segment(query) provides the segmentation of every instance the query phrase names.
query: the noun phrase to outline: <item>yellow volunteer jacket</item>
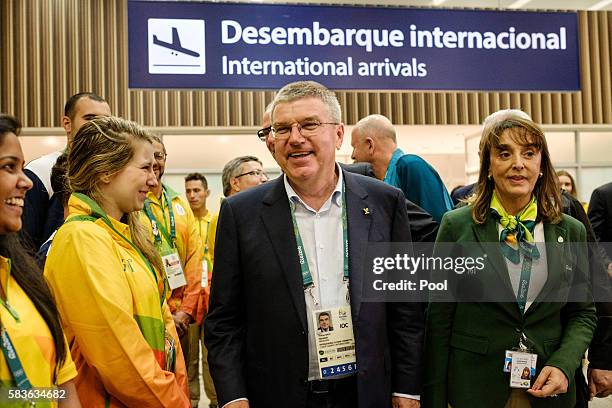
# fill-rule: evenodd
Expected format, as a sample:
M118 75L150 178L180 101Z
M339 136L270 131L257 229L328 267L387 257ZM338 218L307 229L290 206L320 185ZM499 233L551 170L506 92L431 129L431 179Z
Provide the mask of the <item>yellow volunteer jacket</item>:
M190 407L187 388L186 370L178 336L168 306L160 295L159 282L162 278L158 271L154 274L140 255L120 234L131 240L129 226L109 217L112 228L100 218L94 221L71 221L76 216L98 215L102 210L74 194L69 199L69 217L54 238L45 266L45 275L55 295L78 373L76 384L80 399L86 407ZM164 334L166 330L177 345L177 353L175 373L164 370Z
M172 210L175 218L176 232L176 246L186 279L187 285L168 292L167 301L171 312L175 313L180 310L189 314L199 325L204 313L204 304L199 298L205 294L201 286L202 266L202 245L196 227L195 218L186 200L170 188L164 185L164 191L160 200L152 193L148 193L147 197L150 201L152 213L164 226L170 233L170 218L165 195L167 194L172 204ZM153 243L154 237L151 222L143 209L141 213L141 220L148 230L150 234ZM165 239L162 233L160 238Z
M0 256L0 284L6 296L6 302L18 313L19 321L15 319L6 307L0 304L0 321L5 328L28 379L33 387L50 387L63 384L73 379L77 376L76 368L69 351L62 366L57 368L57 377L55 383L53 377L56 366L55 361L55 350L52 335L46 323L30 299L10 273L10 261L6 258ZM16 386L3 352L0 352L0 388ZM56 403L50 403L39 402L36 406L45 407L57 407ZM24 405L23 400L19 403L11 404L5 401L7 407ZM6 397L8 392L4 391L0 393Z

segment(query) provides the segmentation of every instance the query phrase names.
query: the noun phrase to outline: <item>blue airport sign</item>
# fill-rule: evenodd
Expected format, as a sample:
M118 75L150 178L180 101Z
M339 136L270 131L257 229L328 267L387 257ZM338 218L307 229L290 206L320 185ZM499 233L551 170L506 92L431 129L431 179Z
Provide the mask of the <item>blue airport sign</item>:
M300 5L170 2L130 0L128 4L129 56L129 88L277 89L295 80L315 80L333 89L534 91L580 91L577 13L551 13L504 11L489 11Z

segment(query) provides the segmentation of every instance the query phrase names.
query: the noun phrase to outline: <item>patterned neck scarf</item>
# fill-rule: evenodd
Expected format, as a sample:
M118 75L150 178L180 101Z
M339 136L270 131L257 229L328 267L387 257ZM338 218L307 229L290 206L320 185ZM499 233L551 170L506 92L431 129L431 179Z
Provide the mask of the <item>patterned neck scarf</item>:
M532 259L538 259L540 255L534 241L533 234L536 222L537 212L537 202L534 195L528 205L516 216L510 215L504 208L499 199L495 190L494 191L490 206L492 215L503 228L500 234L500 242L503 255L514 264L520 263L520 253Z

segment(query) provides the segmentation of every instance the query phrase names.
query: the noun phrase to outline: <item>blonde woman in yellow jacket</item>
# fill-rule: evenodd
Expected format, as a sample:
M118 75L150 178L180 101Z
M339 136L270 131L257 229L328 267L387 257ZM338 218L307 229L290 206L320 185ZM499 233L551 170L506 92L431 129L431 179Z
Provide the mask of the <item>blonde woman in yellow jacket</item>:
M45 275L55 294L75 362L79 373L76 380L77 391L87 407L190 407L187 389L185 366L175 327L165 299L166 287L160 260L137 217L149 189L157 184L153 171L153 148L150 136L136 124L119 118L95 118L80 129L73 140L68 157L68 179L73 193L69 201L69 216L54 238L45 266Z
M0 407L19 407L30 406L28 398L35 399L39 407L81 408L73 380L77 374L64 337L58 313L49 289L43 279L39 267L23 248L16 233L22 226L21 218L25 194L32 187L32 183L23 172L24 159L20 144L17 138L20 128L19 122L13 117L0 114Z

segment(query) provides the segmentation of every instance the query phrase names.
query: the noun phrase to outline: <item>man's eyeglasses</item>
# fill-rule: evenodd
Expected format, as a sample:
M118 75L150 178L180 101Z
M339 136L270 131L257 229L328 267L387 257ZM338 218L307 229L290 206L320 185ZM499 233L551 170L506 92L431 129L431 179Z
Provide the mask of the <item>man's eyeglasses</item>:
M299 133L303 136L307 138L316 135L318 130L320 126L325 125L339 125L339 123L331 122L321 122L314 120L309 120L300 123L296 123L289 125L280 125L277 127L272 127L271 130L273 135L275 139L287 139L290 137L293 127L296 126Z
M166 160L167 156L168 155L164 152L154 152L154 158L157 160Z
M239 178L244 176L249 175L260 177L262 177L262 176L267 178L267 174L262 170L254 170L252 171L251 171L237 175L235 178Z
M261 141L266 141L267 137L271 131L271 127L269 126L270 127L263 128L257 131L257 135Z

